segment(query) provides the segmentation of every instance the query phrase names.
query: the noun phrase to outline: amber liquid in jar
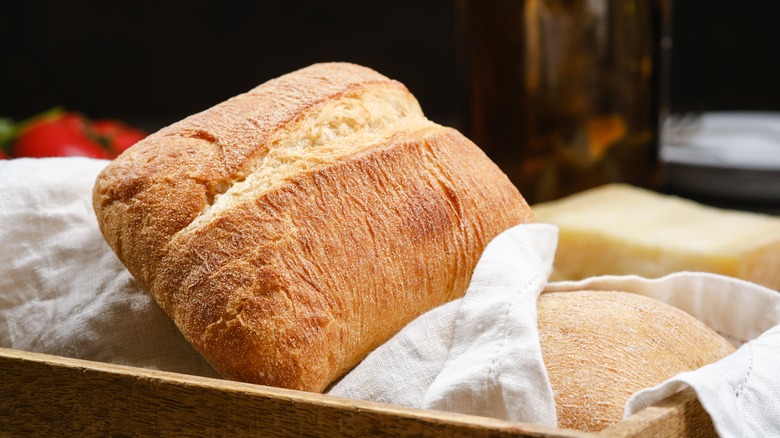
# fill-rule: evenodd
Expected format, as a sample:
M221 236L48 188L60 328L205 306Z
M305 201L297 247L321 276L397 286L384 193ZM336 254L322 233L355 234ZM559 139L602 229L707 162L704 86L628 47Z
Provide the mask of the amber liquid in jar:
M459 0L458 8L467 79L469 105L465 133L502 168L530 203L535 203L554 199L609 182L624 182L648 188L657 188L660 177L658 150L660 122L665 110L666 49L671 45L668 29L670 3L662 0Z

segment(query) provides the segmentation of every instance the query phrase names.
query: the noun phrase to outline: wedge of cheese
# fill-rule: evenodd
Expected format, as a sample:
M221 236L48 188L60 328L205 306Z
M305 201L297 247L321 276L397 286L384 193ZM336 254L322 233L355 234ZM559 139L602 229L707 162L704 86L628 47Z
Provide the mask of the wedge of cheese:
M576 194L566 198L533 206L538 221L558 225L560 232L552 280L570 280L608 274L622 275L635 274L651 278L682 271L694 271L718 273L750 281L780 290L780 217L708 207L691 201L622 184L611 184Z

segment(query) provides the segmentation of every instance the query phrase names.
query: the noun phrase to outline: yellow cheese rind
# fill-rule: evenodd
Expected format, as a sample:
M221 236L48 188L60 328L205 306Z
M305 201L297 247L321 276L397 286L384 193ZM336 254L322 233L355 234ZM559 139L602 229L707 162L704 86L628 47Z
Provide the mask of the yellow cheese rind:
M679 271L696 271L717 273L751 281L780 290L780 231L780 218L770 215L721 209L707 206L688 200L622 184L610 184L555 201L535 205L534 209L539 221L557 225L561 229L552 280L568 280L608 274L621 275L634 274L652 278Z

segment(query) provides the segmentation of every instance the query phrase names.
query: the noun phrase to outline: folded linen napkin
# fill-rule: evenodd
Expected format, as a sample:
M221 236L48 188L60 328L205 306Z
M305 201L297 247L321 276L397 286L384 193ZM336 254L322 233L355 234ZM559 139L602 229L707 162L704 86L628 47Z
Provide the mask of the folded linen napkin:
M0 159L0 347L206 376L219 376L186 341L171 320L139 286L110 249L100 233L92 207L91 196L94 180L107 161L82 158Z
M537 326L536 301L550 273L557 239L557 228L547 224L530 224L512 227L490 243L478 263L465 296L419 317L388 342L381 346L331 389L329 394L343 397L378 401L393 404L487 416L552 426L557 424L552 390L542 359Z

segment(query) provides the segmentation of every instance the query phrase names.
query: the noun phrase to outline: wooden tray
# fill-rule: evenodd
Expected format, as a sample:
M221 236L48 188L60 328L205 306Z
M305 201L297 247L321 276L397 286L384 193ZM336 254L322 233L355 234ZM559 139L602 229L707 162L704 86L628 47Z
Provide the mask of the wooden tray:
M690 390L679 393L657 405L650 407L598 434L591 434L474 416L402 407L228 381L61 357L0 348L0 436L191 436L320 437L399 437L409 436L438 437L649 437L716 437L710 419Z

